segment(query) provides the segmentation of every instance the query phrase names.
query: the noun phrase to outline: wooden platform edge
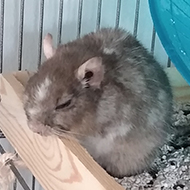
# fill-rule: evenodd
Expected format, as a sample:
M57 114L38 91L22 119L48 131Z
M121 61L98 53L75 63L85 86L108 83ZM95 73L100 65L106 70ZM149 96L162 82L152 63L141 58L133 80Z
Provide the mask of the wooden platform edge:
M120 185L115 182L113 178L106 173L78 143L68 140L55 137L42 137L39 135L32 133L28 128L21 100L24 87L29 77L28 72L24 71L20 71L1 75L0 76L0 93L1 97L0 110L0 128L13 146L15 148L30 170L40 183L44 189L51 190L61 190L63 189L72 190L76 189L81 190L93 189L100 190L118 190L123 189ZM174 66L165 70L170 80L174 95L174 99L178 102L190 102L190 87Z
M185 103L190 102L190 87L189 85L178 71L175 67L169 67L171 68L166 68L165 71L169 78L172 88L174 96L174 100L177 102L181 103Z
M0 75L0 93L1 97L0 110L0 127L6 137L15 149L33 174L45 190L76 190L74 189L83 190L120 190L124 189L96 163L88 153L76 142L52 136L53 137L43 137L30 131L27 124L21 100L24 87L28 78L28 73L24 71L21 71L12 73Z

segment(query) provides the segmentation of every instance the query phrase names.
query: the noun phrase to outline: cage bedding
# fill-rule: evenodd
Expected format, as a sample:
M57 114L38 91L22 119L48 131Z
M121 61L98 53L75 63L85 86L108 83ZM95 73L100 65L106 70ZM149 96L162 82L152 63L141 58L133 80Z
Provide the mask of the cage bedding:
M162 153L159 158L156 158L154 165L154 170L151 172L145 172L135 176L127 177L122 178L124 179L119 179L115 178L115 180L123 186L127 190L144 190L142 189L151 190L183 190L190 190L190 103L184 103L180 104L175 103L174 110L174 119L173 126L177 129L177 133L171 135L171 141L163 146L161 149Z

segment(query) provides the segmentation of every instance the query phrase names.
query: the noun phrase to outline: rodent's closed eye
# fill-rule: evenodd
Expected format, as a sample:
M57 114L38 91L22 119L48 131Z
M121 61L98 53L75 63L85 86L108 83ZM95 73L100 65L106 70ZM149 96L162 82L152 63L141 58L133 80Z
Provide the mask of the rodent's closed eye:
M65 102L55 107L57 108L54 109L58 110L66 108L70 106L72 100L70 99Z

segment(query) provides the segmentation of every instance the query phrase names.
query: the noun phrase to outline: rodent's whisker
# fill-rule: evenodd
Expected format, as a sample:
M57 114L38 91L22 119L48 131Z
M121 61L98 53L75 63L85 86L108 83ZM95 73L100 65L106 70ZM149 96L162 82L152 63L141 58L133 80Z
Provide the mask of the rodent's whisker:
M63 133L62 131L62 133L55 130L50 131L55 135L59 137L62 137L66 139L71 139L71 141L74 137L66 133Z
M69 135L80 136L85 136L85 135L78 133L70 131L65 130L57 127L53 127L52 130L52 132L56 133L60 135L65 135L65 134Z

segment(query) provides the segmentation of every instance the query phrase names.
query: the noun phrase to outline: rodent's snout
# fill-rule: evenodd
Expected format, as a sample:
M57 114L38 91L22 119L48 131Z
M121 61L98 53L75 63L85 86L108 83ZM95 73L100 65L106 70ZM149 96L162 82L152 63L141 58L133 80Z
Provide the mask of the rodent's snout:
M39 134L43 136L46 136L50 134L50 130L49 126L44 125L38 122L36 122L28 121L28 125L29 129L35 133Z

